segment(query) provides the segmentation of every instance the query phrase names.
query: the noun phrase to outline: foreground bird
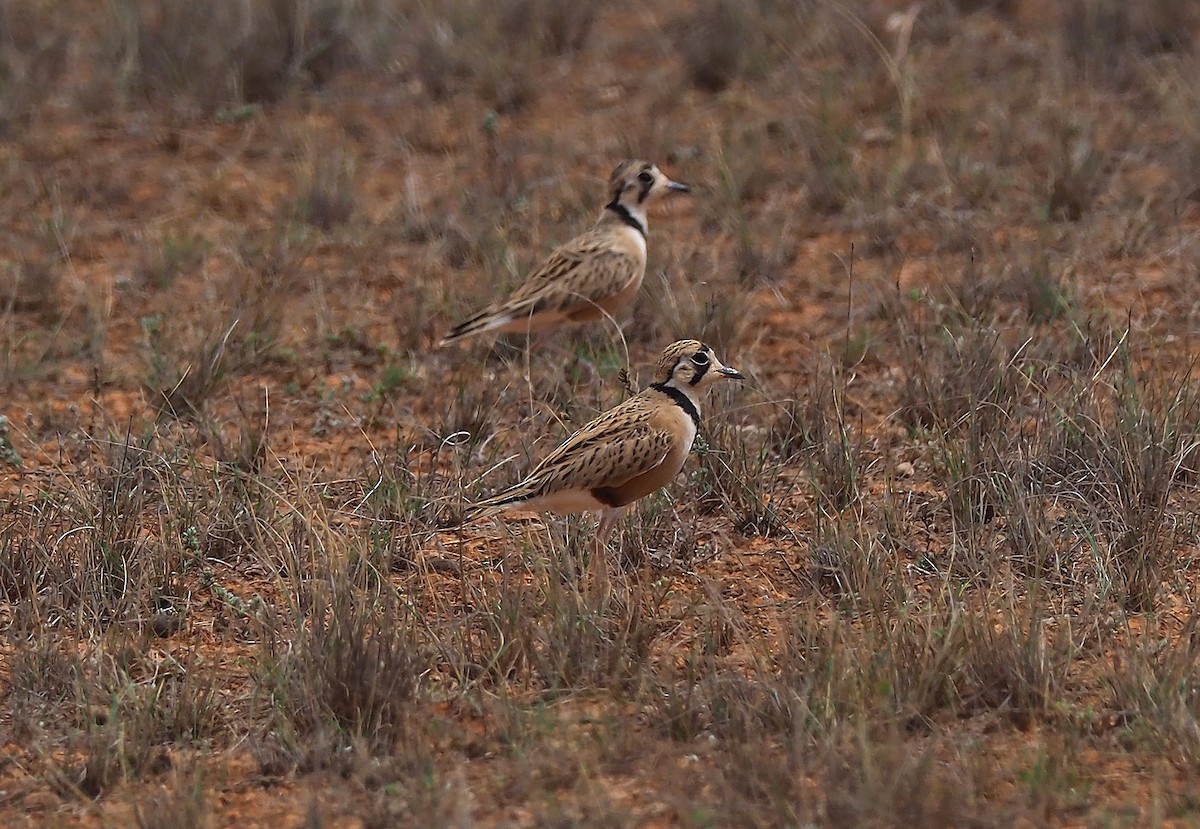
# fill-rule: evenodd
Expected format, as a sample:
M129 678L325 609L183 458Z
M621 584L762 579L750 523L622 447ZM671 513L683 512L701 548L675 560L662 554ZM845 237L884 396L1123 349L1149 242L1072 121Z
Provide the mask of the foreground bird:
M668 179L654 164L643 161L625 161L614 170L609 182L610 199L593 229L554 250L548 259L530 274L516 291L455 326L440 342L441 346L484 332L533 333L552 330L562 326L598 320L630 304L643 282L647 257L647 204L670 192L690 192L690 187Z
M596 510L601 514L596 540L602 546L628 505L668 484L680 471L696 437L700 417L698 395L719 379L745 379L738 370L722 365L708 345L695 340L680 340L666 347L656 369L656 381L643 391L591 421L543 459L523 481L493 497L474 504L468 512L468 520L516 508L545 510L560 514Z

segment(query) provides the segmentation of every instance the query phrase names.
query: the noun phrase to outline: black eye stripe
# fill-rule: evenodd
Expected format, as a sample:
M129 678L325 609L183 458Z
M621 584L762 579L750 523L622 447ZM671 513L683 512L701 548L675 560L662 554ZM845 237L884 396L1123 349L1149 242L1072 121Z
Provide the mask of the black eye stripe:
M711 359L707 353L703 352L698 352L691 357L691 362L694 368L693 375L688 385L697 385L706 374L711 366Z
M637 202L641 203L645 201L654 185L654 178L649 172L645 171L638 176L638 180L641 184L640 191Z

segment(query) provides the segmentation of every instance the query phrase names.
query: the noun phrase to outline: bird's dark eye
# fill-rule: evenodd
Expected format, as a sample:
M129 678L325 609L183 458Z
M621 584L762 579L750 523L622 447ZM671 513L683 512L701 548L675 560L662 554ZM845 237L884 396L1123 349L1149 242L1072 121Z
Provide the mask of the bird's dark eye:
M648 171L642 171L637 177L640 182L644 184L648 184L653 182L653 175Z
M692 356L692 363L698 366L705 366L709 365L711 361L709 356L704 352L699 352Z

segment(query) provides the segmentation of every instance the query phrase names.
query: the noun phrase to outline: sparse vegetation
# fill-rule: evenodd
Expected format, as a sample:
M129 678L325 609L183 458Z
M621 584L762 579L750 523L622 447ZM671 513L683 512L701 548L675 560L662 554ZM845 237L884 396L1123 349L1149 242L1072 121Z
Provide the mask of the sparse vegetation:
M1193 826L1199 809L1196 547L1200 541L1200 390L1195 373L1199 123L1195 4L1162 0L937 0L907 7L866 2L573 3L566 0L318 0L314 2L0 0L0 745L0 825L210 827L232 822L319 826ZM686 335L705 339L750 379L706 401L695 452L678 481L629 512L599 567L589 517L521 516L460 527L465 504L512 481L576 427L644 383L663 343ZM594 218L610 167L624 155L654 159L697 191L653 217L646 284L627 320L538 340L429 349L450 322L513 283L535 258Z

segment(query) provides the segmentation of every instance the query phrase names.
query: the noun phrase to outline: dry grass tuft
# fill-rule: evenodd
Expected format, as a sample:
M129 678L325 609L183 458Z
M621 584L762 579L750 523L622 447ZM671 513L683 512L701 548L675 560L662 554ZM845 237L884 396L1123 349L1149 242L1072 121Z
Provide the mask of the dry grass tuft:
M1066 52L1073 64L1086 78L1126 85L1134 81L1148 60L1159 54L1190 50L1196 25L1200 22L1195 9L1188 4L1175 3L1170 0L1151 0L1133 5L1107 0L1071 0L1063 4L1062 33Z
M39 262L28 260L15 262L3 262L0 266L0 307L8 314L35 314L43 319L52 320L62 315L60 286L62 282L62 265L58 262Z
M70 67L71 31L75 10L67 3L47 3L36 0L17 0L0 5L0 134L7 132L28 119L45 104L47 91L62 83Z
M137 829L205 829L212 824L211 809L207 801L203 778L198 775L189 779L182 774L164 791L154 795L135 807L135 817Z
M317 148L307 168L297 185L298 194L293 205L293 212L296 219L326 231L350 221L355 199L355 162L342 146Z
M693 16L682 25L678 39L688 81L693 85L708 92L718 92L730 85L741 72L748 54L759 45L751 42L751 12L746 5L728 0L713 0L699 4Z
M553 59L569 58L583 49L602 4L578 4L563 0L504 0L498 3L482 3L478 0L450 0L423 8L410 31L410 70L419 78L427 94L439 100L470 89L498 113L520 112L539 95L539 75Z
M397 597L389 593L373 594L357 589L343 576L337 576L327 585L313 584L311 596L302 596L294 633L271 624L266 631L262 678L270 692L277 734L294 739L297 749L311 734L333 741L330 754L334 757L341 746L361 744L374 751L391 751L406 734L428 662L416 636L416 624Z
M326 0L300 5L275 2L245 3L218 0L203 7L175 0L154 4L133 0L124 0L113 7L121 39L118 59L129 88L152 99L173 101L182 98L209 111L236 103L271 103L302 83L321 85L338 69L375 56L389 29L390 17L384 4Z

